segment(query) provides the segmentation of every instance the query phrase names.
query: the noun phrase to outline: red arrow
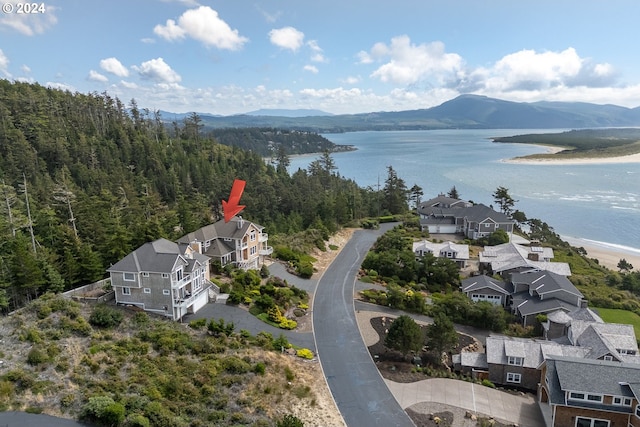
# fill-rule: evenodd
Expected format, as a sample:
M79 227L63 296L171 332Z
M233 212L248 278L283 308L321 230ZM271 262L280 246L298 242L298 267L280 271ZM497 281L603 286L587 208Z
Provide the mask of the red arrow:
M243 205L239 205L240 199L246 184L246 181L237 179L235 179L233 183L230 195L228 201L222 200L223 209L225 222L229 222L233 217L242 211L246 207Z

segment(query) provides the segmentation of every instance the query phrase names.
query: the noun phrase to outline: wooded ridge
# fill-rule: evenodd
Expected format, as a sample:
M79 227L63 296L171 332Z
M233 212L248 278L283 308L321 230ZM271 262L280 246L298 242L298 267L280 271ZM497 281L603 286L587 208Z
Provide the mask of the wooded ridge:
M139 108L133 99L128 105L106 93L76 94L32 84L0 80L0 269L0 307L5 310L14 308L44 292L66 290L104 277L105 269L145 242L164 237L171 240L221 218L220 201L227 198L234 179L247 180L242 202L247 206L242 215L266 228L270 234L295 233L311 227L334 231L340 224L378 212L378 199L372 189L362 189L353 181L339 177L328 150L308 167L291 175L287 171L289 160L287 150L278 150L272 163L267 164L258 152L222 145L191 119L167 127L158 113Z

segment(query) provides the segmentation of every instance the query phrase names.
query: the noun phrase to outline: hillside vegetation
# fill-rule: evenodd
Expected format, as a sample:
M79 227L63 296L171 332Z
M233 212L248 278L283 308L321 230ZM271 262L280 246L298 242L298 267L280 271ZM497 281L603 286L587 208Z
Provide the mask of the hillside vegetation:
M195 329L169 321L155 319L142 312L129 312L105 306L91 307L48 294L0 322L3 345L0 356L4 362L0 378L0 411L15 410L77 418L104 425L173 427L200 426L274 426L274 421L293 414L310 426L335 424L335 408L322 378L319 365L292 355L281 354L281 346L288 347L287 339L263 333L253 337L245 331L237 331L232 323L211 320L207 326L194 322Z
M133 99L127 104L105 93L75 94L31 84L0 80L0 308L4 311L18 307L47 291L56 292L73 288L104 277L106 268L142 244L162 237L172 240L221 218L221 200L227 200L234 179L247 180L242 200L244 217L263 226L270 235L299 233L310 228L333 232L342 225L378 211L376 191L357 187L356 182L339 177L328 151L306 169L290 175L287 170L289 160L286 152L279 152L273 163L266 164L259 153L220 144L216 139L204 134L196 117L186 117L184 122L166 126L158 112L139 108Z

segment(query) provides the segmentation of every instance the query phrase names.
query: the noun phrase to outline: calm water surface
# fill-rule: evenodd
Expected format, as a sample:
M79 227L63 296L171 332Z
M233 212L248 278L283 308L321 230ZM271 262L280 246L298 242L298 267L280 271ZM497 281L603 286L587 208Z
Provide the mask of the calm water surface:
M498 186L505 186L517 201L516 208L525 212L528 217L538 218L553 226L556 232L568 238L580 238L590 242L618 247L640 254L640 164L564 165L531 165L506 163L501 160L529 154L544 152L544 148L530 145L492 143L490 137L532 133L559 132L559 130L455 130L360 132L323 135L337 144L355 145L358 151L332 154L341 176L353 179L361 186L382 187L387 176L387 166L392 166L409 187L417 184L423 188L425 199L433 197L440 192L446 192L455 185L462 198L489 205L494 203L491 195ZM310 162L317 159L317 154L292 158L290 171L307 167Z

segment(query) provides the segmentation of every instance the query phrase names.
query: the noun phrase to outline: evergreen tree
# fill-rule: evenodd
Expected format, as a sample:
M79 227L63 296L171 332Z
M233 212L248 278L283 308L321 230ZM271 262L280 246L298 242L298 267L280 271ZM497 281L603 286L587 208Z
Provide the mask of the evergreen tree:
M422 348L424 341L424 335L418 324L410 317L406 315L401 315L393 321L385 338L385 346L392 349L400 351L406 358L408 353L412 351L417 352Z
M460 196L457 190L455 184L449 191L447 194L448 197L455 199L460 199Z
M383 191L383 197L381 203L383 210L391 214L400 214L407 211L407 197L408 191L405 183L403 179L399 178L392 166L388 166L387 169L388 174Z
M435 315L433 324L429 325L427 331L428 345L438 355L445 351L449 351L457 345L458 341L458 335L454 328L453 322L449 319L443 311L438 311Z
M500 209L505 215L509 216L512 214L514 205L517 201L512 198L509 194L507 188L500 186L496 190L493 194L494 200L500 207Z

